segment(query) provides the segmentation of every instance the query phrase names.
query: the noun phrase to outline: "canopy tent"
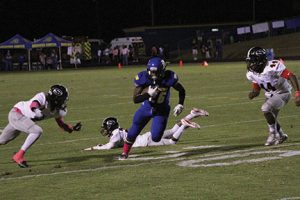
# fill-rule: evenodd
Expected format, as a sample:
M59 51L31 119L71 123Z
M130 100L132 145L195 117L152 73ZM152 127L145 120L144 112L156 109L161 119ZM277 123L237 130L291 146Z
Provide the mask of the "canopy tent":
M59 57L60 63L59 61L60 69L62 69L61 54L61 47L65 47L72 46L72 41L69 41L59 37L51 32L43 37L32 42L32 48L42 48L53 47L57 47L59 50Z
M18 34L16 34L16 35L4 42L0 43L0 49L26 49L28 54L28 67L29 71L31 69L30 54L31 46L32 42L29 40L25 38Z

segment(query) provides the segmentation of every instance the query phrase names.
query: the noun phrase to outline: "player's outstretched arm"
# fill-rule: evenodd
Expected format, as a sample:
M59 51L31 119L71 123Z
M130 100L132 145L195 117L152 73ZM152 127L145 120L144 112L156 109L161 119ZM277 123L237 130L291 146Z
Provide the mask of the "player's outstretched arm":
M56 121L59 127L60 127L65 131L71 133L74 131L80 131L82 126L81 122L76 123L74 126L65 123L62 117L57 117L59 118L55 118Z
M117 146L116 145L114 142L109 142L105 144L99 144L95 146L83 149L83 150L87 151L98 150L108 150L113 148Z

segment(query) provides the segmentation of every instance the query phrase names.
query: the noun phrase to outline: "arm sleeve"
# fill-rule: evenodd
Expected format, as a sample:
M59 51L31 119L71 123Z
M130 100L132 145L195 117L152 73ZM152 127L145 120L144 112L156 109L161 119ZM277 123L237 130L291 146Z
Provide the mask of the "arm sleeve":
M172 87L179 92L179 104L183 105L184 104L185 96L185 90L183 86L178 82Z
M59 118L55 118L56 121L59 127L60 127L65 131L71 133L73 131L73 127L71 125L67 124L64 122L62 117L57 117Z
M290 71L287 69L286 69L284 70L283 71L280 76L284 78L289 80L291 76L295 75Z

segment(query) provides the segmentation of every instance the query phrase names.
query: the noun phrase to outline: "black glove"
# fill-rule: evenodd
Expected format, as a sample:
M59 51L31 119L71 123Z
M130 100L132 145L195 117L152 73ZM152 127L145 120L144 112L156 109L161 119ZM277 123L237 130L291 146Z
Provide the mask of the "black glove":
M80 131L82 126L81 122L78 122L77 124L73 126L73 131Z

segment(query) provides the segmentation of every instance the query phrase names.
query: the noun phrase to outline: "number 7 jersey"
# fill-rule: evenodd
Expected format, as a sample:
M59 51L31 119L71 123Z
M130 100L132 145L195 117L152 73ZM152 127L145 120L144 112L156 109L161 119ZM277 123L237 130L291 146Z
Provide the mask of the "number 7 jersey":
M292 88L287 79L281 76L286 69L285 65L280 62L281 61L275 60L271 60L273 61L268 61L268 62L263 72L260 74L254 72L248 71L246 74L247 79L252 82L258 84L259 87L265 90L265 95L268 96L272 94L273 93L279 93L277 94L286 93L291 93Z

